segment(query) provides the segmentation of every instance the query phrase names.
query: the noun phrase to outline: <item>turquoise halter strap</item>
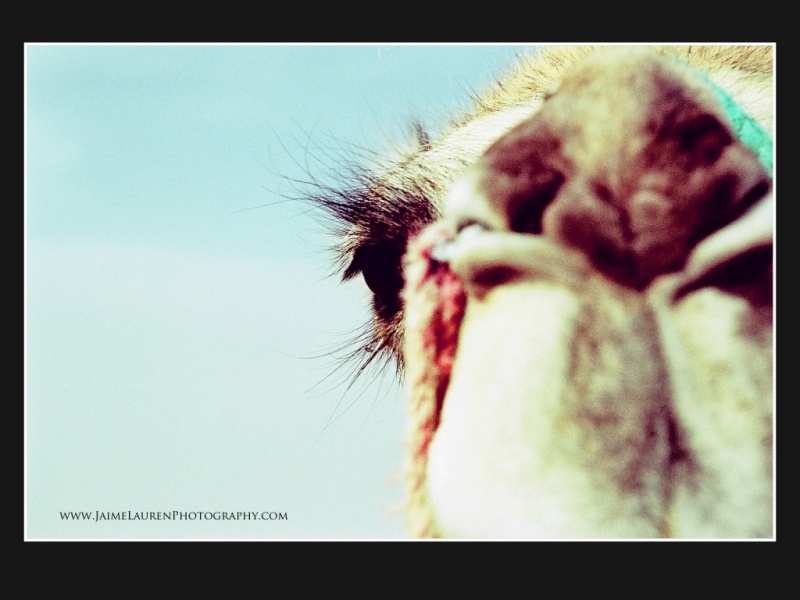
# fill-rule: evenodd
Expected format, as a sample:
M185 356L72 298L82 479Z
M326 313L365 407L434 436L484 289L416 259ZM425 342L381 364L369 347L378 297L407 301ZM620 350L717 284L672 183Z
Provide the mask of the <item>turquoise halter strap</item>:
M722 105L739 140L754 151L762 164L771 176L773 172L773 141L768 133L734 101L732 97L711 81L706 75L705 80L709 83Z

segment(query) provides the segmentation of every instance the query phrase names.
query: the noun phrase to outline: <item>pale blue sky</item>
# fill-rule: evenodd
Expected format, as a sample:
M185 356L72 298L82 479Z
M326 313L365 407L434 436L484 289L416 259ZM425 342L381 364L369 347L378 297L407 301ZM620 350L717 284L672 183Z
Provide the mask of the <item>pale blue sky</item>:
M30 45L26 47L26 301L27 537L32 538L402 538L400 471L403 426L402 394L388 377L345 391L341 376L329 378L330 358L313 358L343 343L367 318L368 293L360 280L343 285L331 278L326 234L300 204L280 202L301 189L288 181L305 177L304 167L321 176L350 145L384 153L392 147L389 137L402 137L413 114L432 128L510 63L521 46L289 46L281 45L205 46ZM288 514L286 521L70 521L59 518L60 511L274 511Z

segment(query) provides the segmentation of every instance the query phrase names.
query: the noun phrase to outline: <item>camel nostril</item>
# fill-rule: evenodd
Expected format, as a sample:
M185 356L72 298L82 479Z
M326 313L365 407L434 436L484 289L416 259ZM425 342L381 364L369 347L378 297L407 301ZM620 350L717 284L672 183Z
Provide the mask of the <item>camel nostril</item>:
M545 210L554 201L565 182L566 178L562 173L550 170L545 170L532 177L529 175L518 184L520 188L516 195L511 197L504 203L510 230L514 232L535 235L541 234L543 229L542 221Z

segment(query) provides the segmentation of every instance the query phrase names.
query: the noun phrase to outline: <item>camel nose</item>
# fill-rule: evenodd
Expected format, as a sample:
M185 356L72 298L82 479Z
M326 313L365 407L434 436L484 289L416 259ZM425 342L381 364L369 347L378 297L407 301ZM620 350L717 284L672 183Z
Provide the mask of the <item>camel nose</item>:
M512 231L518 233L536 235L543 233L543 220L546 209L563 192L567 178L559 166L560 159L559 142L544 134L541 120L535 116L520 124L492 145L473 167L468 170L451 188L444 202L444 213L458 230L477 222L488 229Z

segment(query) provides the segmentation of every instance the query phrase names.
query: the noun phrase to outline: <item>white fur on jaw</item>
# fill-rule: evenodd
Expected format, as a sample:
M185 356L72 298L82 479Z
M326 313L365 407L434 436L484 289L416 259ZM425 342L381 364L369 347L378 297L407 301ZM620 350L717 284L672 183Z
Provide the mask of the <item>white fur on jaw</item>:
M770 537L772 533L772 413L772 328L755 339L744 339L743 328L752 315L751 307L744 300L712 288L704 288L673 304L671 296L681 276L668 276L654 284L648 296L658 320L662 348L669 367L673 409L685 433L685 443L692 451L692 464L678 467L674 475L672 505L669 518L670 532L677 537L720 537L737 538Z
M558 389L549 389L563 381L564 361L549 349L567 344L565 325L577 310L576 299L563 289L547 286L533 294L536 304L532 307L528 296L503 293L487 298L485 303L470 305L460 336L460 343L467 347L482 349L481 353L457 358L438 429L429 452L428 475L432 506L444 534L457 537L510 537L543 534L528 530L521 524L532 523L540 516L555 527L569 523L570 515L564 513L562 498L541 495L542 479L548 479L542 457L533 452L519 452L520 448L538 447L549 433L546 427L529 428L526 423L548 423L539 413L547 409L529 399L558 395ZM493 320L493 315L517 314L521 309L552 315L538 327L530 327L530 323L512 323L507 319ZM491 381L484 377L470 378L469 374L496 372ZM519 373L530 374L520 391ZM564 473L556 473L555 482L564 485ZM518 352L520 346L532 349L528 355ZM526 331L529 337L523 340L518 337L519 331ZM529 503L528 498L539 498L540 502ZM516 337L513 345L505 342ZM516 324L513 331L506 329Z
M629 451L617 465L609 464L609 470L586 468L596 462L597 443L604 444L574 422L575 398L568 373L571 347L585 299L561 283L541 279L496 287L479 299L469 298L458 345L471 350L463 355L457 354L438 429L429 450L428 481L432 508L444 535L460 537L533 538L655 537L659 534L664 508L665 468L667 451L664 432L652 453L653 467L637 491L624 491L607 475L626 470L623 462L631 458ZM626 353L615 350L602 360L612 373L624 368ZM619 304L606 317L615 321L629 318ZM638 429L642 420L636 409L629 415L620 415ZM653 387L652 374L644 374L641 389ZM597 382L598 387L615 387L613 379Z

